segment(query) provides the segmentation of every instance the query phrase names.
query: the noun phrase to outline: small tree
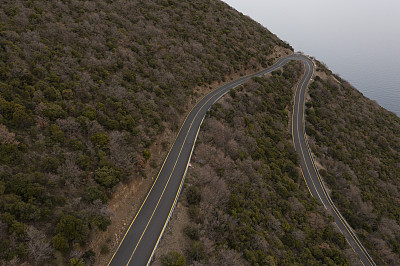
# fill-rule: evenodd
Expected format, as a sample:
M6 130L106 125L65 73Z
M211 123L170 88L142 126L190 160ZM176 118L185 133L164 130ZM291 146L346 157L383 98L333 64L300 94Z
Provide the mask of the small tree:
M52 238L52 243L55 249L59 250L60 251L65 251L69 248L69 244L67 239L62 235L64 234L59 233Z
M106 148L109 142L109 136L107 134L100 132L95 134L91 137L91 141L97 146L101 148Z
M68 264L68 266L82 266L86 265L82 262L82 259L78 258L71 258Z
M88 224L81 219L69 214L63 216L59 222L56 227L56 232L68 240L84 241L89 233Z
M169 252L168 254L163 256L161 259L162 264L165 266L184 266L186 265L186 261L185 257L181 254L177 252Z
M118 170L112 167L109 167L105 166L101 168L100 168L95 171L94 179L101 185L107 188L111 188L119 182L121 174Z

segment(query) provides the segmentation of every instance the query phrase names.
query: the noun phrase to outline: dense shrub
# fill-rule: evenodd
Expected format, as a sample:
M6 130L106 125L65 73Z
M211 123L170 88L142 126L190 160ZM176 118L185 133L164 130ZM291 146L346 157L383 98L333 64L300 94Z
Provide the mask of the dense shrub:
M169 253L161 258L161 261L162 265L167 266L184 266L186 265L186 261L185 257L177 252L169 252Z
M140 178L147 175L145 165L151 163L156 169L159 156L151 156L150 147L164 131L172 135L178 131L181 116L199 97L198 86L208 90L211 83L224 80L229 75L252 71L272 63L277 55L272 53L286 47L289 52L290 47L260 25L230 8L223 2L214 0L176 1L113 1L104 0L83 1L2 1L0 8L0 166L0 182L5 185L0 204L0 233L4 247L0 247L0 264L8 265L14 259L23 264L25 259L34 264L52 265L59 263L50 247L43 258L36 256L35 246L53 246L65 253L63 264L67 265L77 254L71 239L55 230L63 214L71 213L88 225L91 215L103 215L107 196L111 198L114 186L122 180ZM33 227L40 228L46 245L33 245L30 238L24 236L24 229ZM16 192L13 177L19 173L26 175L26 193ZM169 139L162 139L163 146L169 146ZM82 243L79 252L90 248ZM85 229L82 237L89 237ZM105 223L101 222L100 227L105 228ZM38 194L32 197L31 190Z
M104 166L104 167L97 169L94 174L94 179L101 185L107 188L110 188L117 184L120 180L121 176L121 171L115 168L111 167Z
M400 251L398 243L400 238L400 205L395 203L400 201L400 183L399 179L400 173L399 163L400 159L400 119L394 114L385 110L364 96L345 81L336 76L332 76L329 70L319 63L319 72L310 87L310 100L307 104L306 113L306 129L313 152L324 169L320 171L331 192L331 196L336 205L359 237L377 264L396 264L400 257Z
M193 166L188 176L190 183L184 191L185 197L191 223L183 229L189 243L186 252L189 263L201 263L215 265L225 264L230 265L294 265L298 264L317 265L349 265L349 254L354 254L321 205L310 196L307 188L299 174L299 161L292 144L292 137L288 128L290 115L293 104L293 87L297 82L301 74L299 63L291 63L283 68L282 72L278 71L267 77L253 79L223 98L211 108L199 134L199 140L193 155Z

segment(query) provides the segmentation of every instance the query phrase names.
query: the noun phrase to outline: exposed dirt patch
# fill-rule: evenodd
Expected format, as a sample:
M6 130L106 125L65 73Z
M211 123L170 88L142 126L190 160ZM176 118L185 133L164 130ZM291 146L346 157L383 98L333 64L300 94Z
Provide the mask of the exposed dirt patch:
M315 71L314 74L314 76L319 76L322 80L327 81L329 79L334 78L332 79L338 83L338 84L342 84L341 83L335 76L331 75L329 75L323 71Z
M293 54L294 53L290 50L286 48L279 46L275 46L273 50L274 52L267 58L271 58L275 59Z
M321 79L326 81L327 79L328 81L328 76L325 72L321 71L315 71L314 75L317 76L319 76Z

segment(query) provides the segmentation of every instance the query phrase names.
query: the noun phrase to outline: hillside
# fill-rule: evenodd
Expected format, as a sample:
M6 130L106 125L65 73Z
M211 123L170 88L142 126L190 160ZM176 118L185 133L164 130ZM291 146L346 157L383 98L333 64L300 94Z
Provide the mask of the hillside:
M211 109L201 129L192 160L192 167L188 175L185 189L170 226L156 255L157 259L155 265L173 265L166 262L176 259L176 252L184 256L188 265L289 265L358 265L359 260L335 225L333 219L317 201L309 193L299 169L299 159L293 147L289 120L293 105L294 88L303 72L303 65L298 62L293 62L263 78L256 78L246 83L225 96Z
M300 74L298 66L292 63L281 71L276 71L264 79L255 79L234 90L212 108L201 130L192 161L193 167L188 175L186 188L173 220L157 255L156 265L166 265L181 254L191 266L199 263L221 265L314 265L361 264L358 258L338 232L337 228L321 206L309 197L301 175L294 170L300 164L292 156L293 146L288 125L293 98L293 88ZM397 265L399 260L400 226L399 214L400 138L400 119L394 114L382 108L375 102L368 99L348 83L317 61L317 67L314 80L310 85L306 106L306 132L320 172L334 202L378 265Z
M307 119L306 130L310 140L310 144L319 162L321 168L320 172L331 191L331 197L340 211L355 231L372 257L378 265L397 265L400 259L400 118L365 97L348 83L332 73L320 63L317 69L315 81L311 84L309 92L310 97L306 109Z
M159 166L187 110L206 92L220 81L271 65L280 52L291 53L291 48L263 27L219 1L116 1L106 0L84 1L33 1L18 0L3 2L0 7L0 256L1 264L18 265L27 260L32 264L62 264L82 262L90 266L102 254L105 258L118 241L125 224L135 212L135 207L151 183L151 178Z
M15 0L0 4L0 265L105 265L150 186L187 112L207 92L229 80L271 65L278 57L291 53L293 49L259 24L218 0L150 0L146 1L106 0L81 1L75 0ZM178 258L190 264L237 265L299 264L316 265L357 265L359 260L322 206L310 196L299 171L299 162L291 141L289 122L293 101L293 88L302 73L301 63L292 63L264 78L256 78L228 94L211 109L202 127L185 187L174 217L184 217L172 221L157 253L156 265ZM395 265L400 259L400 119L363 96L346 82L318 62L315 80L310 87L306 111L306 131L323 178L337 207L353 228L377 264Z

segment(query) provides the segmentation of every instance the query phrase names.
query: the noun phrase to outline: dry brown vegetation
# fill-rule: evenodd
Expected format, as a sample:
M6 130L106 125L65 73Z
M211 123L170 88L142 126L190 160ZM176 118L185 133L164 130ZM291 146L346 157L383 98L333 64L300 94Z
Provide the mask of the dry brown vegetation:
M270 65L275 57L274 52L290 51L290 47L257 23L233 10L220 1L197 0L193 1L156 0L150 1L101 0L89 1L67 0L45 1L16 0L2 2L0 9L0 261L7 264L29 261L33 264L78 263L93 264L96 255L88 244L93 236L109 227L111 214L108 205L120 183L135 184L157 168L161 156L154 156L152 146L162 134L174 135L186 110L198 97L197 88L207 91L214 82L222 82L228 77ZM101 252L105 254L110 251L110 242L115 240L113 236L102 244ZM159 143L163 152L169 148L166 140Z
M316 77L310 88L310 100L307 104L306 112L307 118L306 130L310 140L311 147L323 168L320 172L331 191L331 196L336 205L349 223L355 230L361 241L378 265L396 265L400 260L400 134L400 118L365 97L344 80L334 75L321 64L318 64L318 69L322 75Z
M299 264L314 265L345 265L358 260L322 206L310 196L299 171L299 160L293 147L289 127L289 119L293 101L293 88L302 72L300 63L292 63L275 72L267 78L257 78L232 91L212 107L201 129L193 158L193 167L189 173L181 202L185 205L191 220L184 228L180 228L185 234L188 245L181 255L185 256L188 265L291 265ZM174 250L163 250L164 254Z

